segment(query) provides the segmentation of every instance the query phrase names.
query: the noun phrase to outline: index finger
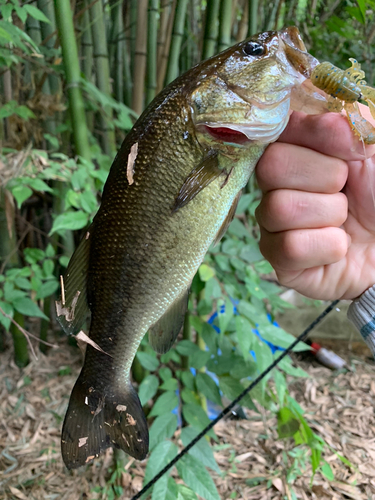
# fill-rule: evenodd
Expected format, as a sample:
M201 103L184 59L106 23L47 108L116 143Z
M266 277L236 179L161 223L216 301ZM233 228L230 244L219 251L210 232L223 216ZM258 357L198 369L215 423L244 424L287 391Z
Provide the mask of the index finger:
M363 144L359 138L352 131L347 119L344 115L337 113L329 113L321 115L309 115L299 112L293 112L287 127L280 137L278 141L305 147L317 151L321 153L348 161L355 160L362 160L366 157L370 157L375 154L375 145L367 146L365 153ZM367 107L360 104L360 110L365 119L372 123L374 122Z

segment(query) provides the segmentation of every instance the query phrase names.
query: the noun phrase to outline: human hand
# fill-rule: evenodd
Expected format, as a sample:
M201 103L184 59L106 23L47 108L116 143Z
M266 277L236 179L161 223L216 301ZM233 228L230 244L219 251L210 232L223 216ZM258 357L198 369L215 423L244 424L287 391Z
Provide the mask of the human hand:
M294 112L286 129L277 142L270 145L263 155L256 168L256 175L263 197L256 214L261 230L260 249L265 258L271 263L281 284L292 288L309 297L319 299L354 299L375 283L375 209L370 183L375 187L375 146L366 146L367 168L364 159L363 145L353 133L345 117L338 114L310 115ZM360 106L365 118L374 123L366 106Z

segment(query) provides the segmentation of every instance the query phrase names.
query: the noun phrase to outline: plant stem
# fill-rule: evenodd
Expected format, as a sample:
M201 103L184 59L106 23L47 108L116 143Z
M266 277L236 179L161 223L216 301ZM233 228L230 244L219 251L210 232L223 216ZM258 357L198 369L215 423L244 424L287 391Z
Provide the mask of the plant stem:
M110 74L105 22L102 1L99 0L93 4L90 10L90 15L92 32L93 46L93 53L95 64L97 86L102 93L111 97ZM98 114L101 134L101 142L104 152L111 157L114 155L116 148L115 136L114 131L111 126L113 112L111 107L107 106L104 109L106 117L102 112Z
M232 0L221 0L220 8L219 31L219 43L218 48L219 52L227 48L231 45L231 36L232 14Z
M11 323L10 328L10 333L12 334L14 347L14 360L17 366L21 368L27 365L29 361L29 357L27 341L23 334L14 323ZM24 327L24 316L15 310L13 319L17 323L22 327Z
M54 0L56 20L61 46L67 84L67 90L73 133L73 138L77 155L81 156L87 160L91 160L91 153L88 138L88 132L83 101L80 86L80 71L77 48L73 23L72 13L69 0Z
M155 96L157 85L157 40L158 16L159 0L149 0L148 15L148 23L147 46L147 64L146 87L147 91L146 96L146 104L150 103Z
M157 86L158 93L164 87L164 83L169 54L169 49L171 41L176 2L178 0L174 0L169 11L168 21L166 31L165 29L165 37L160 54L158 54L158 74ZM159 36L164 36L164 35L159 32Z
M248 20L249 22L248 32L248 36L251 36L257 33L258 21L258 4L259 0L249 0L249 16Z
M220 0L208 0L206 10L205 24L204 33L203 48L202 53L202 61L212 56L216 51L216 46L218 34L218 19L220 3Z
M186 11L188 3L188 0L177 0L176 9L173 27L171 44L170 48L167 68L165 80L165 86L172 81L178 76L179 72L179 64L178 64L180 53L182 39L184 31L184 27Z
M146 68L147 31L147 12L148 0L139 0L138 4L137 19L136 47L135 52L134 79L132 107L135 112L139 114L143 111L144 99L144 88Z

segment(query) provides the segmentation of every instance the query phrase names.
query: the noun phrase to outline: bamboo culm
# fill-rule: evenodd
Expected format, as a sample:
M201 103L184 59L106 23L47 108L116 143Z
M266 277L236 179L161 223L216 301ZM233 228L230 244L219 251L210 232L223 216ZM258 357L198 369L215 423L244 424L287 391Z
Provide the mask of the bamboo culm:
M91 160L91 155L88 137L88 131L86 123L85 111L80 86L80 69L71 8L69 0L54 0L56 20L61 46L67 84L67 90L73 133L73 138L77 154L87 160Z
M220 0L208 0L207 4L205 20L204 37L203 41L202 60L204 60L210 57L215 53L216 49L217 40L218 34L218 19L220 4Z
M155 97L157 85L157 45L158 23L158 18L159 0L149 0L148 13L148 22L147 45L147 62L146 85L146 104L150 103L153 99Z
M188 0L178 0L176 5L176 9L173 27L171 44L170 47L168 62L165 80L165 86L177 77L179 73L179 64L178 64L180 53L181 48L181 44L184 32L184 26Z

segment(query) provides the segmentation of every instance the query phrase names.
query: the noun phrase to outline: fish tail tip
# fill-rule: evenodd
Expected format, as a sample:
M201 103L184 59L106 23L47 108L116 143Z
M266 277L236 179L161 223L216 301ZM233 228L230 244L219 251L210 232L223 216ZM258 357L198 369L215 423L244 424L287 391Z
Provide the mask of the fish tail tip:
M74 386L65 418L62 431L61 446L63 460L68 469L74 469L90 463L93 459L98 457L104 450L110 447L116 447L122 449L128 454L139 460L146 458L148 451L149 440L147 423L137 394L130 383L118 389L112 387L96 389L94 385L82 381L81 375Z

